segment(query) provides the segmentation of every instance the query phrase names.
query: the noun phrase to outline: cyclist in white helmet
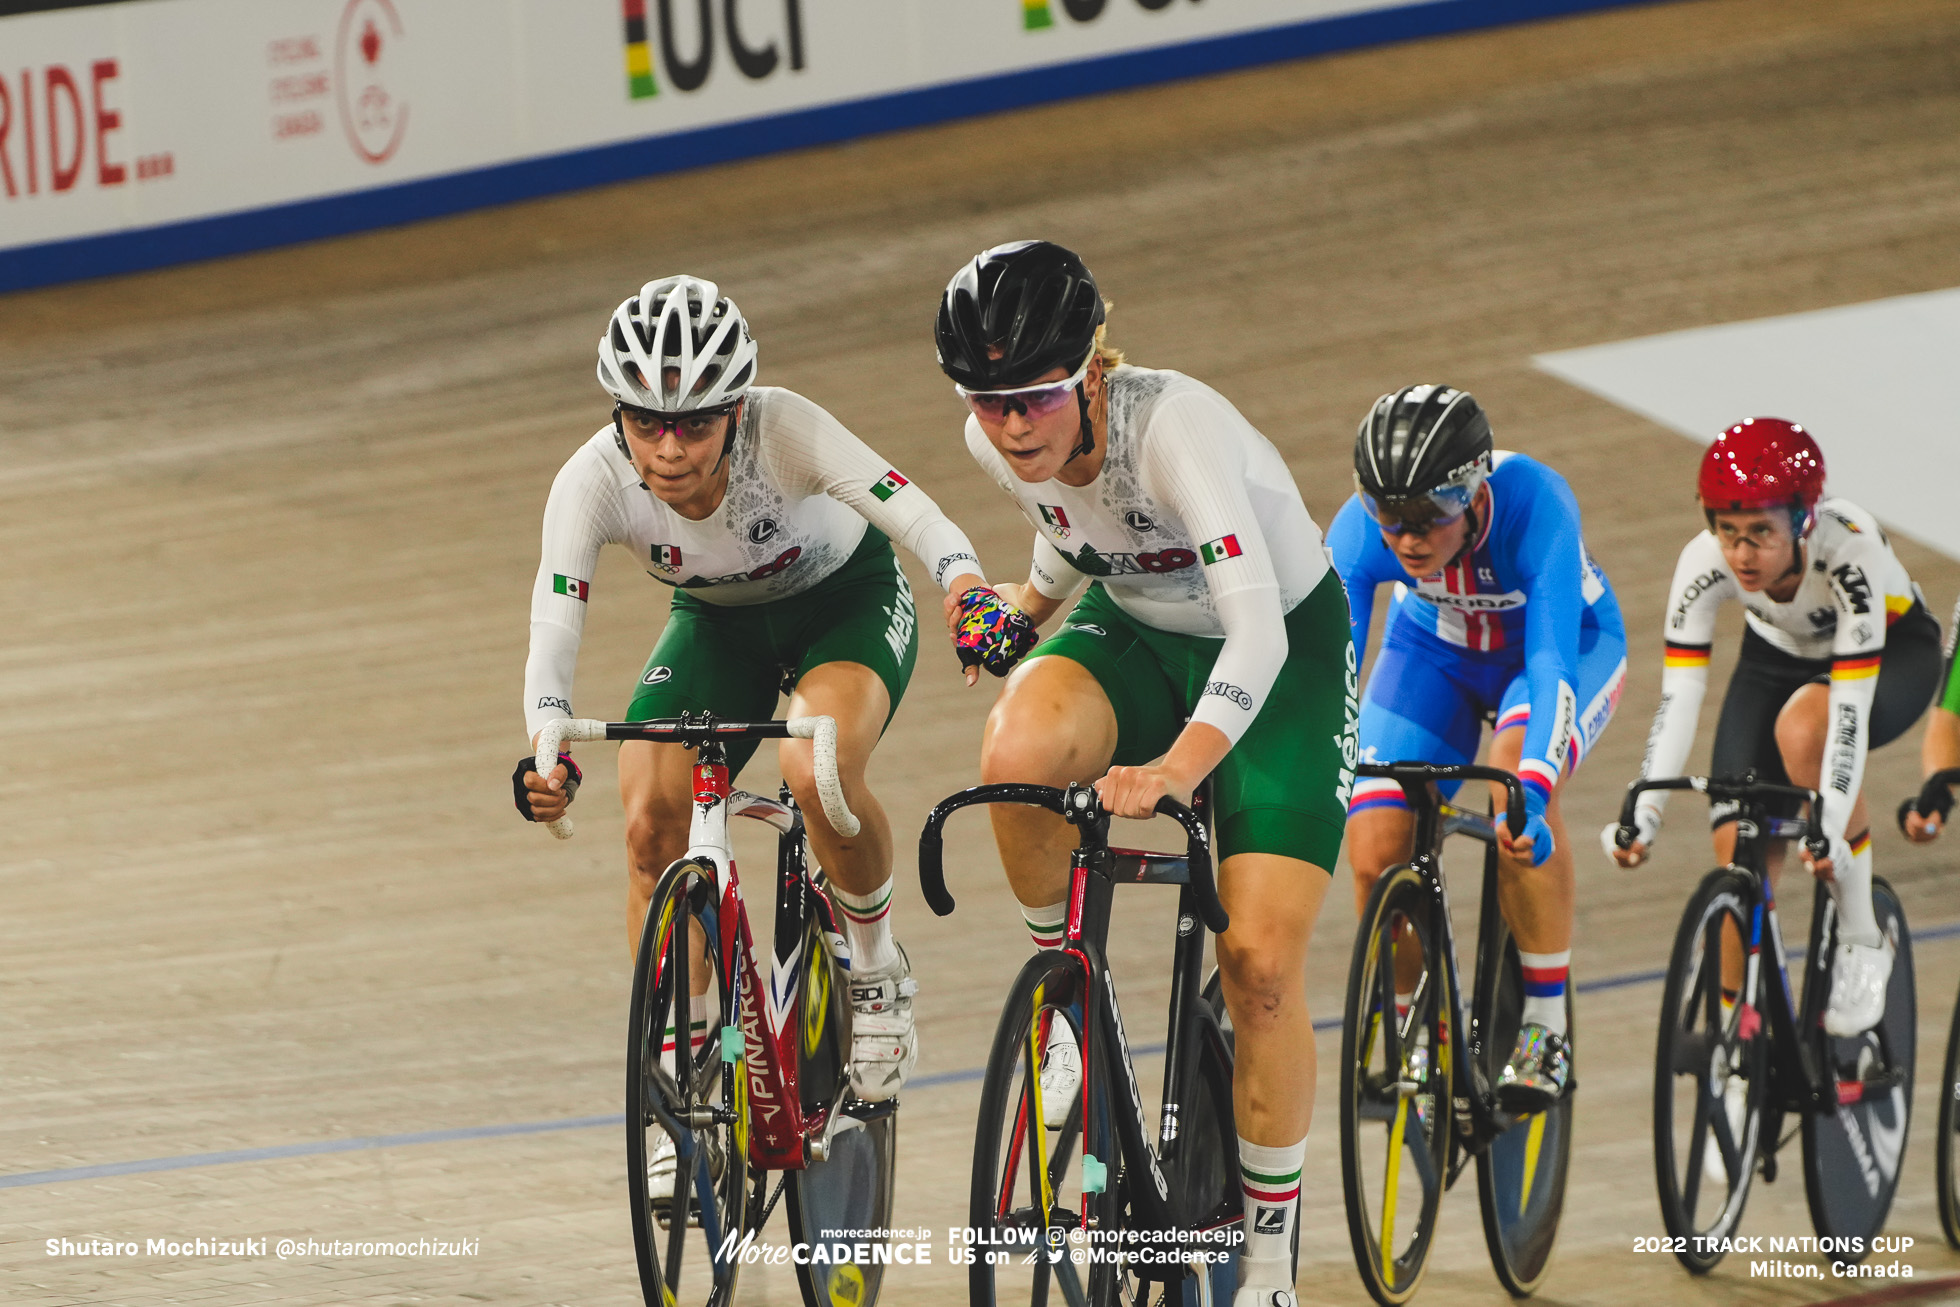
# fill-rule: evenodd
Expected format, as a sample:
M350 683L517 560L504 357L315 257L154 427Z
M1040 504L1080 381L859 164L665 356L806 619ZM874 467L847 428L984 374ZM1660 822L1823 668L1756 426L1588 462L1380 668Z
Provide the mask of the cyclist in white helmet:
M571 716L574 670L596 558L602 545L621 545L657 581L674 588L668 622L641 675L625 715L635 721L705 711L725 719L767 720L786 691L791 716L825 714L837 720L841 781L863 831L849 840L832 830L814 796L811 745L785 740L780 762L845 922L854 1010L851 1079L858 1097L874 1102L894 1097L917 1058L909 962L890 930L892 842L889 820L865 783L865 765L906 689L917 650L914 600L891 545L904 545L967 610L983 615L998 608L967 538L924 493L816 403L786 389L756 386L757 347L741 314L712 282L674 275L648 283L616 309L598 349L598 380L615 402L612 419L571 455L555 479L544 512L542 555L533 590L524 708L532 742L548 719ZM627 741L619 747L620 786L627 817L629 944L636 952L647 904L660 873L685 852L691 804L690 754L684 746ZM528 757L514 775L518 811L539 822L561 816L576 790L578 770L564 754L541 775ZM968 640L961 660L981 664L993 656L981 640ZM739 773L756 745L730 746L731 767ZM707 998L690 1017L705 1023Z

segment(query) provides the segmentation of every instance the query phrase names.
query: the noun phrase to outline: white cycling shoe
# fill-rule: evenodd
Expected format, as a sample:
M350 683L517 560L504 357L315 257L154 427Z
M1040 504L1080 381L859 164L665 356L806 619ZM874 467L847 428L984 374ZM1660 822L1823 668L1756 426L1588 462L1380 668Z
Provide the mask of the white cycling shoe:
M1298 1298L1291 1289L1266 1286L1243 1285L1237 1289L1232 1300L1232 1307L1298 1307Z
M1046 1047L1039 1076L1044 1125L1051 1131L1059 1131L1065 1123L1081 1084L1081 1056L1076 1034L1067 1021L1057 1016L1051 1016Z
M1823 1022L1826 1032L1833 1037L1850 1038L1861 1034L1875 1026L1884 1014L1887 989L1895 957L1895 949L1889 938L1883 938L1877 946L1839 942L1833 962L1830 996Z
M919 1058L912 1005L917 986L910 973L909 960L901 946L896 946L897 960L883 969L849 974L848 983L853 1010L850 1078L854 1094L863 1102L883 1102L896 1096Z
M647 1192L649 1200L657 1206L664 1207L671 1204L675 1183L677 1152L672 1139L664 1133L657 1133L650 1146L647 1170Z
M1723 1108L1735 1146L1740 1150L1743 1144L1743 1132L1746 1122L1748 1083L1741 1076L1731 1073L1722 1092ZM1704 1146L1703 1175L1705 1180L1725 1190L1729 1188L1727 1168L1712 1132Z

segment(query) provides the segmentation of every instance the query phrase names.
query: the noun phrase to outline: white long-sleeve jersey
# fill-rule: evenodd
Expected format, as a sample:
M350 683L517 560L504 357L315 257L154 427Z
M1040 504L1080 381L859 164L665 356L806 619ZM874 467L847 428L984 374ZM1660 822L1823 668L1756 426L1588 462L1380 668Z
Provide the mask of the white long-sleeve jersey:
M1791 600L1780 604L1765 593L1744 591L1723 559L1720 544L1711 533L1698 533L1681 552L1670 590L1665 625L1666 650L1661 699L1650 731L1642 777L1680 775L1692 746L1705 693L1717 610L1732 599L1745 604L1747 626L1772 646L1796 658L1829 662L1828 735L1821 773L1826 835L1843 838L1865 767L1871 710L1889 625L1911 609L1919 594L1873 515L1844 499L1826 499L1818 506L1815 525L1805 542L1804 576ZM1640 806L1658 815L1667 792L1653 790L1641 795Z
M601 429L566 461L554 481L544 512L541 558L534 586L524 692L527 729L532 735L553 717L570 716L575 664L598 550L609 543L626 547L653 578L714 604L751 605L795 595L821 582L851 558L869 522L923 562L940 585L981 568L967 538L926 495L816 403L783 388L750 389L728 458L728 487L720 507L704 521L687 520L650 493L621 449L612 425Z
M1278 450L1222 396L1206 385L1176 372L1119 366L1108 373L1108 450L1097 479L1079 489L1055 480L1029 484L1017 478L972 417L965 428L969 450L1036 528L1031 580L1048 598L1067 599L1088 577L1101 580L1111 599L1138 621L1160 630L1225 640L1192 721L1210 723L1236 743L1263 705L1289 650L1283 618L1317 586L1331 564L1321 537Z

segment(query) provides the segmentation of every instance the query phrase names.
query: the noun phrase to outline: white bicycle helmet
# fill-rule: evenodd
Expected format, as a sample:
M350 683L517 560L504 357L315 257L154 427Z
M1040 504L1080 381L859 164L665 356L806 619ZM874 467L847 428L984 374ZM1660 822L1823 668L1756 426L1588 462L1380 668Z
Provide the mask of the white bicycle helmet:
M648 282L614 311L606 336L599 343L598 381L621 404L671 413L713 408L733 403L747 392L754 379L757 348L744 318L731 300L719 296L717 284L683 274ZM673 384L668 386L669 370L674 371Z

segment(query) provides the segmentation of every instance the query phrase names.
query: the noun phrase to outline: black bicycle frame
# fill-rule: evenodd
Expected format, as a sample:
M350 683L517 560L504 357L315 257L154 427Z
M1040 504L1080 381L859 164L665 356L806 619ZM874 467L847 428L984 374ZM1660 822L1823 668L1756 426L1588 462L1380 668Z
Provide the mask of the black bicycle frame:
M951 914L956 904L944 885L942 828L950 814L967 806L1005 802L1041 807L1056 813L1082 832L1071 858L1069 912L1063 949L1081 960L1088 988L1101 994L1102 1003L1084 996L1084 1041L1103 1052L1104 1071L1127 1098L1114 1114L1119 1141L1132 1175L1150 1182L1130 1185L1143 1229L1203 1229L1217 1212L1179 1213L1165 1171L1176 1162L1182 1136L1177 1096L1192 1055L1187 1010L1200 996L1205 926L1221 934L1230 923L1217 895L1204 816L1209 796L1201 790L1191 810L1165 798L1156 810L1179 821L1187 833L1187 851L1182 855L1110 847L1107 842L1109 818L1090 787L1071 784L1065 791L1046 786L1010 783L973 787L942 802L930 812L920 838L921 883L925 898L939 916ZM1162 1110L1156 1148L1150 1147L1144 1108L1104 948L1114 888L1117 883L1179 884L1179 932L1174 951Z
M1359 765L1356 775L1391 779L1399 782L1416 821L1410 865L1417 870L1429 892L1430 926L1441 945L1451 997L1452 1093L1457 1132L1452 1138L1452 1156L1460 1144L1470 1154L1480 1153L1512 1123L1500 1107L1482 1064L1487 1035L1476 1019L1475 995L1494 992L1502 959L1498 949L1483 946L1497 914L1496 827L1493 818L1446 803L1432 787L1437 782L1480 780L1504 784L1507 791L1507 824L1514 839L1521 835L1526 821L1522 785L1514 774L1493 767L1399 763ZM1447 887L1439 859L1442 841L1451 834L1465 834L1488 845L1485 862L1475 989L1466 994L1461 982ZM1462 1163L1450 1170L1451 1181Z
M1806 788L1756 781L1752 772L1737 778L1684 777L1637 780L1627 787L1616 842L1625 849L1635 840L1634 810L1639 794L1651 790L1696 790L1712 800L1738 804L1731 868L1750 877L1756 888L1751 900L1744 996L1754 993L1766 998L1767 1014L1758 1007L1742 1016L1744 1034L1750 1033L1750 1022L1768 1017L1773 1058L1768 1071L1780 1095L1765 1103L1765 1148L1775 1153L1780 1115L1787 1111L1822 1112L1889 1094L1904 1078L1896 1068L1870 1080L1840 1080L1834 1067L1817 1065L1788 976L1788 958L1768 869L1769 842L1800 836L1814 859L1829 855L1829 842L1823 835L1823 808L1821 795ZM1809 805L1809 817L1796 820L1768 815L1763 810L1766 803L1777 798L1796 799ZM1762 947L1766 933L1774 949L1774 966L1769 977L1761 976ZM1815 970L1819 960L1811 957L1807 962Z

